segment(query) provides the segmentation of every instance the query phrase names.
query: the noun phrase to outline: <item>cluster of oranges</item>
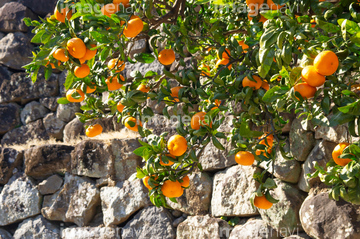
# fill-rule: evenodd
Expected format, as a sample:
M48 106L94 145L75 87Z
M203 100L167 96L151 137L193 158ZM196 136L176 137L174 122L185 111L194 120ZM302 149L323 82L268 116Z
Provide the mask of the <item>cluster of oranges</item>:
M261 88L262 88L266 90L269 90L270 86L266 80L262 80L259 76L253 75L252 76L252 77L255 81L250 80L247 76L243 79L242 84L243 87L249 87L255 89L253 90L257 90Z
M262 0L246 0L246 3L250 10L248 14L248 19L251 21L253 18L258 16L261 6L261 5L266 3L267 4L269 9L272 10L277 10L285 6L285 4L283 5L279 5L275 4L272 0L266 0L268 1ZM263 16L261 15L259 22L260 22L264 23L267 19Z
M296 84L294 87L294 91L299 92L302 97L306 99L314 97L318 87L322 86L325 82L326 78L325 77L333 74L337 71L339 64L339 60L337 56L334 52L330 51L325 51L318 54L315 59L313 65L307 66L302 70L301 75L304 82Z

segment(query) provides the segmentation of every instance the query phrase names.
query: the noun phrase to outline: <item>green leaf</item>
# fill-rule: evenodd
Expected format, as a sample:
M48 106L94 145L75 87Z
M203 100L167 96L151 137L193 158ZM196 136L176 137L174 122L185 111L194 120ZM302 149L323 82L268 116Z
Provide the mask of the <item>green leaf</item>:
M212 141L215 147L221 150L225 150L224 146L218 141L216 137L212 136Z
M355 116L343 113L344 112L339 111L338 112L334 114L331 118L329 122L330 122L330 126L333 127L335 126L344 124L349 122L355 119Z
M270 194L268 190L265 194L266 199L270 202L273 203L277 203L280 201L276 199L274 199Z
M152 63L155 59L155 57L150 53L138 53L140 54L135 54L134 57L138 62L144 63L148 63L148 64Z
M324 30L330 33L336 33L340 31L340 28L334 24L324 21L317 19L316 18L316 22L318 26L319 27Z
M105 43L107 44L111 42L109 38L107 38L109 37L99 32L95 31L91 31L90 33L91 35L94 39L95 40L100 43Z
M270 103L275 101L280 98L286 93L290 90L289 89L288 86L275 86L271 88L265 93L265 94L262 99L265 103Z
M144 150L148 147L145 146L141 146L143 147L140 147L134 150L133 153L141 157L143 157L144 153Z
M59 98L57 101L58 104L66 104L70 103L67 99L66 97L61 97L63 98Z
M136 177L140 179L144 178L146 175L141 168L137 167L136 170L137 172Z
M264 184L263 185L265 188L272 189L276 188L277 186L275 182L272 178L267 178Z

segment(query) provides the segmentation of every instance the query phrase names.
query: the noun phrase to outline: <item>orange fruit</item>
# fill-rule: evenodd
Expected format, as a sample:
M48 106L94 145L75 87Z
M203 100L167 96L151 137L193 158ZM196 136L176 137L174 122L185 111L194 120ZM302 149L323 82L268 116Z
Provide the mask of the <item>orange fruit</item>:
M313 18L310 22L311 23L311 27L314 28L316 27L316 22Z
M142 123L139 119L137 122L136 118L132 117L130 117L126 119L125 122L125 127L133 131L138 132L138 127L139 125L142 126ZM130 121L135 123L135 126L130 126L129 121L130 123Z
M137 88L137 90L141 91L145 93L148 93L150 91L150 87L147 87L146 84L140 84Z
M119 81L117 76L116 76L111 79L111 77L108 77L105 81L108 87L109 92L110 91L114 91L120 89L122 86L121 82L124 83L125 81L124 77L121 74L120 76L120 82Z
M215 107L214 107L210 110L213 110L217 108L221 105L221 100L215 99L214 103Z
M179 102L179 98L178 100L179 94L179 90L184 87L178 86L176 87L172 87L171 90L171 94L169 95L175 99L172 101L177 102Z
M202 64L198 69L203 71L201 71L201 75L204 76L210 76L210 72L209 74L210 70L210 67L208 65ZM206 70L201 70L204 69L205 68Z
M84 78L90 74L90 69L88 65L86 64L82 64L80 67L78 66L75 67L74 71L74 75L79 78Z
M124 35L128 38L132 38L137 36L143 29L144 25L142 20L139 18L135 18L130 20L129 20L126 27L125 27L123 31Z
M120 72L124 70L125 69L125 65L124 61L121 61L115 58L109 61L107 65L110 70L112 70L116 69L116 72Z
M318 87L324 84L325 82L325 76L322 75L317 72L315 67L313 66L307 66L302 70L301 75L303 80L311 86L316 87Z
M85 96L83 92L81 90L77 89L72 89L68 91L67 90L66 97L69 102L82 102L84 100ZM73 97L73 94L76 94L77 91L77 96L75 96L76 98ZM80 96L80 97L78 96L79 94Z
M245 43L245 42L241 40L239 41L238 42L238 43L242 48L245 53L248 52L245 50L249 48L250 47L246 44Z
M110 3L105 5L101 8L101 10L102 14L107 16L110 17L111 17L112 14L114 14L119 11L119 6L118 4Z
M158 58L159 62L164 65L168 65L172 64L175 60L175 52L171 49L165 49L163 50L159 53Z
M186 188L189 187L190 184L190 180L187 174L183 179L182 177L183 182L180 183L182 187Z
M334 52L330 51L323 51L317 55L314 61L314 66L317 72L322 75L327 76L334 74L337 70L339 65L339 60L337 56Z
M94 84L93 86L89 87L91 86L87 86L86 91L86 93L92 93L96 91L96 87Z
M216 68L219 68L220 65L224 65L225 66L230 62L228 58L224 58L220 60L220 58L216 63ZM230 71L232 67L232 65L229 65L228 68Z
M307 83L299 83L295 85L294 88L295 91L300 93L300 94L304 99L313 98L316 92L316 87L311 86Z
M209 126L205 121L205 119L206 113L204 112L199 112L195 114L194 115L191 119L191 128L195 130L199 130L201 126L205 125ZM210 122L210 127L212 126L211 120Z
M187 142L185 138L183 136L179 135L172 135L168 141L167 147L171 155L176 156L180 156L184 154L186 152L187 148Z
M84 57L86 53L86 46L83 41L79 38L73 38L69 40L68 39L67 45L67 49L70 55L71 55L75 58L80 59Z
M262 140L258 143L260 144L268 146L267 152L270 154L272 151L273 144L273 140L274 136L271 134L266 137L267 144L266 145L265 139ZM257 149L256 151L256 155L259 155L264 154L265 151L263 150ZM268 134L265 134L261 136L257 139L265 138L264 137Z
M147 176L143 178L143 182L146 187L150 190L153 188L148 184L148 182L149 178L150 180L150 176ZM158 184L155 184L156 187ZM158 177L155 178L155 179L156 180Z
M95 58L96 52L97 54L97 49L93 50L91 50L87 48L84 57L81 58L81 60L85 62L87 60L91 60L94 56ZM96 45L95 44L91 44L91 48L96 47Z
M257 206L255 207L262 209L266 209L264 210L271 208L273 204L274 203L269 202L266 198L265 195L260 196L262 197L255 196L254 201L254 206Z
M45 67L46 67L50 64L52 68L52 69L56 69L56 66L52 63L48 61L46 65L45 63ZM61 65L59 61L58 62L58 66L60 66Z
M180 183L181 182L176 181L174 182L170 180L166 180L163 185L162 184L161 190L164 196L171 198L179 197L182 196L183 192L183 189Z
M276 4L271 0L267 0L267 3L270 9L273 10L277 10L285 6L285 4L281 5L281 6Z
M120 100L117 105L117 110L121 113L125 107L123 104L121 104Z
M343 152L346 147L349 146L349 143L339 143L334 149L332 153L332 157L336 164L340 165L341 166L346 166L349 162L353 161L351 159L347 158L339 158L339 157Z
M160 164L164 166L170 166L174 164L174 162L173 162L169 160L168 159L168 163L164 163L161 159L161 156L160 159ZM174 158L176 157L170 154L166 154L166 156L176 159Z
M249 166L253 164L255 160L255 158L253 154L247 151L239 151L235 156L235 161L239 164L245 166Z
M129 7L130 5L129 4L129 0L113 0L113 3L116 4L121 4L125 7Z
M246 3L248 7L257 6L259 6L264 3L264 0L246 0Z
M248 86L256 90L260 89L261 85L262 87L263 82L260 77L259 77L255 75L252 76L253 78L256 82L255 82L251 80L246 76L243 80L242 82L242 86L244 87Z
M69 13L68 11L70 10L68 8L64 8L59 12L55 7L54 14L55 18L59 21L63 23L65 23L65 14L68 21L72 16L72 12L70 11ZM67 14L65 13L68 12L68 13Z
M63 62L67 62L69 59L69 57L65 55L65 50L63 49L58 49L53 53L53 57L58 60Z
M269 90L270 88L270 86L266 80L263 80L261 87L262 88L266 90Z
M86 130L86 135L89 137L94 137L101 134L103 130L103 127L99 124L94 124L96 125L89 126Z
M225 49L223 53L222 54L222 59L227 58L227 60L230 56L230 50L229 49ZM219 52L218 50L217 55L218 59L220 59Z

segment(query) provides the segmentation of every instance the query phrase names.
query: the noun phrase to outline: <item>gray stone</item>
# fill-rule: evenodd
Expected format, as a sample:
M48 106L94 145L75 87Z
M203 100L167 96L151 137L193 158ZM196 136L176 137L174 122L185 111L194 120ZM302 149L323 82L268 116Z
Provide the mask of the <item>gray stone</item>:
M306 198L301 207L300 212L300 217L302 226L306 233L312 238L331 238L352 239L356 239L360 238L359 207L352 204L348 203L341 199L337 202L333 200L329 199L328 193L321 193L313 197L311 196Z
M4 6L5 4L13 1L14 0L1 0L0 3L0 7Z
M335 127L330 127L322 126L318 127L315 132L315 139L321 139L337 143L344 142L348 142L350 137L350 135L348 127L345 125L339 125Z
M292 235L284 238L285 239L311 239L311 237L309 237L306 233L302 232L298 233L296 235Z
M13 174L13 170L17 167L22 164L23 153L11 148L1 148L0 146L0 184L6 184L10 178Z
M0 238L3 239L11 239L13 238L11 234L7 231L1 228L0 229Z
M175 106L168 106L167 108L168 112L171 117L178 116L186 117L186 116L190 117L187 112L191 113L192 112L198 112L199 107L198 106L198 105L189 106L184 103L185 102L181 102ZM185 120L189 121L190 123L191 119L191 117L189 120L185 118Z
M14 33L10 33L0 40L0 63L6 66L16 70L25 70L21 67L31 62L32 50L32 46L30 42L31 39L25 34L21 32L16 32Z
M124 72L123 70L123 74L127 80L131 80L134 78L129 74L134 71L138 71L143 75L144 75L149 71L153 71L159 74L159 75L164 73L163 72L164 66L157 60L156 60L149 64L145 63L137 63L133 64L126 62Z
M290 143L290 151L295 159L298 161L305 161L308 155L311 150L315 145L314 133L310 131L306 130L304 130L302 125L301 124L301 119L295 118L292 124L289 135Z
M57 109L56 113L56 117L61 120L67 123L71 121L71 120L75 118L75 113L80 112L81 112L79 103L71 103L67 104L60 104Z
M217 172L214 177L213 190L211 202L211 214L216 217L221 216L249 216L258 215L257 209L253 208L250 201L251 196L254 191L256 191L258 184L253 178L253 174L256 172L260 173L260 169L254 166L244 166L238 165L228 168L223 171Z
M21 112L20 116L21 118L21 122L25 125L36 120L43 118L49 111L48 109L47 109L38 102L37 101L33 101L29 103L25 105L25 106Z
M34 147L26 150L24 155L25 163L25 173L30 176L37 178L44 178L52 175L56 173L64 173L70 171L71 152L74 148L73 146L59 145L46 145Z
M281 238L279 234L270 226L266 224L263 220L256 219L254 220L249 220L243 225L241 225L235 226L230 235L229 239L279 239Z
M30 101L38 99L43 97L56 96L58 93L58 76L53 73L47 81L40 73L36 82L32 84L32 80L28 77L27 78L27 73L16 73L12 74L10 79L3 79L0 86L0 103L13 102L21 102L22 105ZM18 56L11 54L11 59L14 59ZM0 48L0 60L1 58L2 51ZM2 39L0 43L1 44Z
M163 132L168 132L169 134L165 138L166 140L170 138L173 135L177 133L176 128L176 126L178 122L175 116L170 120L165 117L167 116L156 114L154 116L149 119L149 121L144 124L144 127L153 131L153 134L160 136Z
M57 1L55 0L19 0L19 2L31 9L34 13L39 14L37 15L45 16L50 13L53 14L56 4Z
M163 41L159 39L159 35L153 35L155 36L151 36L148 41L149 43L149 49L153 52L154 52L153 45L152 46L151 42L154 41L157 51L159 52L164 49L166 45L166 41ZM165 33L161 33L159 34L163 34ZM156 38L158 39L153 39Z
M38 120L30 123L24 126L19 127L12 130L6 133L3 137L1 141L2 145L26 144L31 140L48 140L49 138L45 128L41 119Z
M208 215L203 216L190 216L183 222L178 225L177 230L177 239L200 239L198 238L205 239L225 239L229 238L232 228L227 222L221 219L216 218L212 218Z
M163 110L166 106L165 102L163 101L162 100L159 104L157 100L155 100L147 99L147 106L151 108L155 114L163 114Z
M65 85L67 74L67 70L64 70L59 76L59 82L60 96L64 97L65 96L67 91L66 91L65 87L64 83Z
M141 39L136 41L131 44L128 45L129 56L132 58L134 57L134 54L143 53L147 52L148 50L147 40L145 39Z
M57 194L52 197L52 201L51 206L47 205L41 209L41 212L44 217L50 220L57 220L67 222L72 222L76 224L81 227L89 224L96 212L96 207L100 204L99 190L95 187L95 182L85 177L80 177L67 174L66 173L64 185Z
M117 186L113 187L102 187L100 193L102 209L104 215L103 219L105 226L116 225L126 221L130 216L142 208L151 205L148 195L148 189L143 185L142 181L138 179L134 181L125 181L121 187Z
M47 114L45 118L44 116L43 123L45 128L49 136L50 137L61 140L62 138L63 140L63 130L65 126L65 122L61 121L63 120L58 119L54 113Z
M187 219L184 217L180 217L176 219L175 219L172 224L174 226L172 227L177 227L179 224L185 220Z
M120 228L104 227L73 227L71 228L66 228L62 230L62 239L120 239Z
M181 217L183 213L182 212L177 210L173 210L172 213L173 216L177 218L177 217Z
M185 189L183 195L177 198L177 203L172 202L167 198L167 204L172 208L183 212L190 215L204 215L209 213L210 205L211 201L212 185L213 182L211 178L208 174L201 172L197 172L190 175L189 174L190 184L189 188Z
M172 226L172 219L169 212L163 208L159 208L152 206L144 209L137 213L132 220L131 220L122 228L122 232L121 239L130 239L134 238L141 239L155 238L170 239L175 239L176 235L176 231Z
M291 129L292 123L295 118L295 115L290 113L280 113L280 117L281 115L283 119L284 120L289 122L283 126L285 127L282 128L282 133L289 133Z
M54 239L60 239L60 231L58 226L50 222L40 215L35 218L31 218L24 221L20 224L15 232L13 239L45 239L49 238Z
M336 145L336 143L334 143L326 141L321 141L316 143L316 145L310 153L303 165L303 166L298 185L300 189L306 192L309 192L310 188L317 182L321 182L319 178L310 178L312 179L307 178L307 174L311 173L310 174L315 172L314 163L318 163L322 167L326 168L326 164L332 159L332 152Z
M63 138L64 142L68 142L78 138L81 136L85 135L84 125L83 124L78 118L74 118L73 120L66 124L66 125L63 132Z
M2 7L0 9L0 31L5 32L14 32L19 31L26 32L28 31L28 27L26 25L23 20L25 18L29 18L33 20L35 20L37 17L33 12L22 4L17 2L9 2L11 3L7 3Z
M96 178L106 177L107 175L111 174L110 169L113 159L111 153L111 147L107 144L99 140L84 140L75 146L75 148L72 153L72 157L71 164L72 173L80 176L84 176Z
M44 97L39 100L40 104L41 104L48 109L52 111L56 111L57 108L59 104L58 105L57 100L61 97Z
M173 72L178 72L181 77L182 77L183 72L188 69L193 69L193 67L192 63L194 63L193 58L191 57L187 57L183 59L185 63L185 66L181 66L179 60L175 60L172 64L170 68L170 71Z
M63 180L59 175L55 174L44 180L40 183L38 184L38 188L39 192L43 195L50 194L52 194L59 190L63 183Z
M289 236L298 231L302 230L299 216L299 212L301 205L305 199L306 195L291 184L283 182L277 179L275 179L277 186L271 193L274 198L279 200L279 202L275 204L269 209L265 210L263 209L259 209L260 214L265 223L269 225L277 231L280 235L285 237Z
M17 177L15 174L10 180L4 187L0 195L0 226L5 226L39 214L40 212L41 197L37 189L35 184L29 177L25 176Z
M114 158L114 165L116 180L119 181L124 181L128 179L133 173L136 173L136 167L141 165L142 158L134 154L133 151L141 146L138 139L131 138L129 139L115 139L111 140L111 151Z
M0 135L4 134L13 129L17 126L20 125L20 107L18 104L14 103L11 103L7 104L0 104Z

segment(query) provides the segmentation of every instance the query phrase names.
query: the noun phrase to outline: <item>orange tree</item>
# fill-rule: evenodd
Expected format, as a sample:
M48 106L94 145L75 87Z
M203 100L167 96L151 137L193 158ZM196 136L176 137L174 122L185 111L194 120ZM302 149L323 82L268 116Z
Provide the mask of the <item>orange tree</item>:
M310 121L317 126L332 126L348 124L350 133L355 137L359 133L360 107L359 97L356 93L359 81L360 53L360 7L357 1L341 0L334 3L309 0L248 0L244 1L216 0L176 0L172 1L146 0L59 0L54 14L49 18L38 21L25 20L28 26L34 26L32 43L40 45L34 53L33 61L24 67L34 82L40 70L48 79L54 68L68 71L65 86L68 91L66 98L61 98L58 103L81 102L83 112L76 115L83 122L116 115L129 130L138 131L142 137L141 146L134 153L143 157L146 166L137 169L137 175L149 189L150 200L157 206L166 206L165 196L175 201L189 184L187 176L197 168L202 169L198 159L207 145L212 144L220 150L225 150L219 139L227 139L232 147L231 153L239 164L250 165L274 160L276 151L280 151L285 158L291 159L291 155L283 149L288 139L280 133L287 121L283 117L283 113L296 113L305 125ZM335 159L348 158L348 165L329 165L328 169L317 167L318 171L314 176L321 175L327 184L333 185L332 195L336 200L340 196L351 202L359 202L355 198L360 194L359 169L359 144L353 144L340 150ZM177 127L177 135L169 135L165 132L159 136L152 134L151 130L142 127L145 120L155 114L146 104L147 98L167 104L162 113L169 118L168 107L172 106L174 115L188 115L193 118L190 123L180 118ZM253 175L260 184L251 201L260 208L268 208L278 201L271 196L270 191L276 187L275 181L264 172ZM160 74L153 71L131 73L132 80L126 80L122 73L125 67L137 62L152 63L156 58L164 65L170 65L177 59L178 66L172 71L166 69ZM142 39L149 40L154 53L140 53L131 58L129 53L135 41ZM221 132L219 128L227 117L231 119L233 127L231 132ZM97 135L103 130L96 124L86 130L89 137ZM185 67L185 50L192 55L191 67ZM177 81L179 86L171 89L169 79ZM109 91L108 100L101 100L102 93ZM161 50L158 43L165 43ZM188 112L193 108L197 112Z

